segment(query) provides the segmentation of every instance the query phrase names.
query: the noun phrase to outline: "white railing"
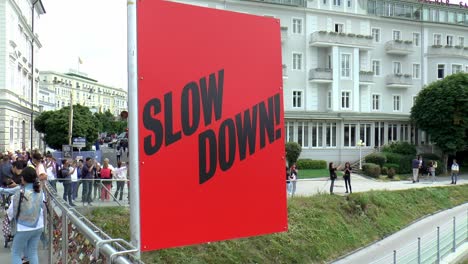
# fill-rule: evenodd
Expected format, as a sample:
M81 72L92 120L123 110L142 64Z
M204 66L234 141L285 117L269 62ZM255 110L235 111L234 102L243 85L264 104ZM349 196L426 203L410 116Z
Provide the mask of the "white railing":
M309 79L310 81L315 80L333 80L333 71L332 69L324 68L314 68L316 69L311 69L309 72Z
M341 33L321 31L318 31L311 34L311 38L310 45L323 45L323 43L327 43L330 45L334 45L339 44L345 46L349 46L372 47L372 36Z

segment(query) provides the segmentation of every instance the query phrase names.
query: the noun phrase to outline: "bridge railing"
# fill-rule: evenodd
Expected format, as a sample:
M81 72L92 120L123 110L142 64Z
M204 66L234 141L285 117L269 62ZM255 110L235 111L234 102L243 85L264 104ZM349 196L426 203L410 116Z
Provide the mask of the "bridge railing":
M46 182L44 190L46 195L47 205L47 212L46 231L49 241L49 263L116 263L121 264L142 263L136 256L137 249L128 242L122 239L116 239L112 238L91 222L77 210L64 201L52 186Z

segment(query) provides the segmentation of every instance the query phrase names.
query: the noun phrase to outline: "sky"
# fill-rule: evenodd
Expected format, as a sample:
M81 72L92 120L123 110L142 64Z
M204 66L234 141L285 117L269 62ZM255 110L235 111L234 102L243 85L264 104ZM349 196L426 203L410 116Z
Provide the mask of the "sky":
M50 70L67 73L71 69L77 69L81 72L87 73L89 77L99 81L103 84L121 88L127 91L127 0L42 0L46 13L37 20L35 31L39 36L42 47L39 52L38 67L41 71ZM78 57L82 60L83 64L78 64Z

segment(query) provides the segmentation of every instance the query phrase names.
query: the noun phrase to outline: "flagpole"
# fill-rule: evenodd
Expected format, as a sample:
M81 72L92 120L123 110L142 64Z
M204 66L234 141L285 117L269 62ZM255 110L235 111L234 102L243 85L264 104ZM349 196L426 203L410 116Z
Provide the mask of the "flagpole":
M137 258L140 259L141 249L140 224L140 209L139 176L139 170L138 133L138 96L137 43L137 1L133 1L127 0L127 33L128 85L128 99L129 117L128 121L129 133L129 166L128 166L130 178L130 220L131 242L138 250L136 254Z

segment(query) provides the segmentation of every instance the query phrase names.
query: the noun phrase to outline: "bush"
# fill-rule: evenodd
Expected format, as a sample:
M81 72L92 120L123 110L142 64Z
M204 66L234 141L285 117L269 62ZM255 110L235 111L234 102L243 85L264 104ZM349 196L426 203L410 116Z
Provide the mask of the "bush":
M381 169L381 174L383 175L387 175L388 173L388 168L385 166L384 165Z
M366 163L362 165L362 168L365 175L375 178L377 178L380 176L381 172L380 166L378 164L370 163Z
M388 152L400 154L405 155L410 155L415 156L417 152L415 146L407 142L394 142L390 144L383 147L382 152Z
M396 173L397 172L399 171L399 166L400 168L399 164L390 163L387 163L383 165L388 168L389 171L392 167Z
M389 174L387 174L389 178L393 179L396 173L395 169L393 168L389 168L388 173Z
M388 163L399 164L401 159L402 159L403 155L396 153L388 152L384 152L381 154L385 155L387 164Z
M406 156L402 156L402 157L399 163L398 162L399 166L398 173L403 174L413 173L412 172L412 160L416 157L412 155L404 155Z
M300 155L302 148L298 143L294 142L287 142L285 148L286 146L286 158L288 162L289 165L295 164L297 160Z
M423 161L427 161L428 162L432 160L442 160L440 159L442 158L437 155L433 153L420 153L422 154L418 154L423 158Z
M324 160L320 160L304 159L301 159L297 160L296 164L299 170L300 169L327 169L327 162Z
M380 153L374 153L367 155L365 158L365 162L368 163L373 163L378 165L381 167L386 163L386 159L385 155L384 155Z

